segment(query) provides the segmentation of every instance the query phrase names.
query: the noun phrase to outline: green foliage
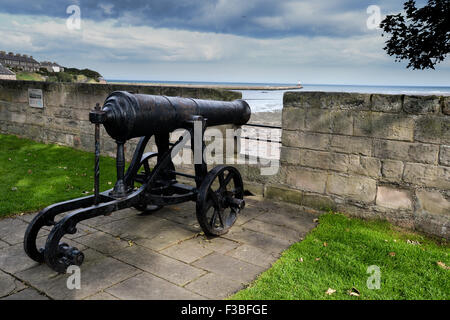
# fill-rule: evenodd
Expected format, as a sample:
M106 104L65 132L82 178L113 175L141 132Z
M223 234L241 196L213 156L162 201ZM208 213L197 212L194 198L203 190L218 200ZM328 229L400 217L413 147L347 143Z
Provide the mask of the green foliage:
M56 145L38 143L25 139L21 139L11 135L0 135L0 195L0 218L16 213L36 211L54 203L92 194L93 182L94 154ZM100 163L101 169L101 191L112 187L111 183L115 181L115 160L108 157L101 157Z
M440 243L418 234L399 230L386 222L374 221L365 221L338 214L327 213L320 217L318 226L302 241L291 246L269 270L265 272L248 288L237 293L231 299L369 299L450 299L450 255L450 246L446 243ZM367 288L367 281L370 276L367 272L368 266L377 265L381 272L381 287L377 290ZM361 294L355 297L348 293L354 288ZM329 295L325 293L329 288L337 291Z
M389 36L384 49L391 56L395 56L396 61L406 60L409 61L407 68L420 69L433 69L436 64L443 61L447 56L450 51L450 0L428 0L428 4L421 8L416 8L416 0L409 0L404 3L404 13L400 13L393 15L387 15L380 25L383 30L383 35Z
M87 78L91 78L96 80L98 82L101 76L98 72L88 69L82 69L82 70L75 68L66 68L65 71L66 72L73 75L77 76L78 75L83 75L87 77Z

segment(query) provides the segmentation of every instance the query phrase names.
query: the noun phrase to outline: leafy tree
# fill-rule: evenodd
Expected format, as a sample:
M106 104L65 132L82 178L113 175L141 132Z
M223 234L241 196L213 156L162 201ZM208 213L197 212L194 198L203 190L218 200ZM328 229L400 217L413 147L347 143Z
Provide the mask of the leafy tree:
M409 0L403 4L405 13L400 13L393 15L389 15L382 21L380 25L383 30L383 37L386 33L391 36L386 42L384 49L390 56L395 56L395 61L408 60L407 68L420 69L433 69L436 64L443 61L450 51L450 0L428 0L428 4L421 8L417 8L414 0Z

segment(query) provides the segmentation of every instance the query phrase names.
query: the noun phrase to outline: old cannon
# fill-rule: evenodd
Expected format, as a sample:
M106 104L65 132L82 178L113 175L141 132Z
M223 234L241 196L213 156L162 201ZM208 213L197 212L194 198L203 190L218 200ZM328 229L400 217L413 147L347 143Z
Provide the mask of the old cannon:
M90 120L95 126L95 160L94 191L93 195L54 204L44 209L36 215L27 228L24 239L24 249L29 257L38 262L45 262L51 269L63 274L70 265L81 265L84 259L83 252L60 241L64 235L77 233L76 225L81 221L103 215L109 215L118 210L133 207L146 213L164 206L189 201L196 201L196 215L199 223L205 234L216 236L226 233L234 223L238 214L245 207L243 182L239 171L232 166L218 165L208 172L203 153L205 148L204 133L206 127L226 124L243 125L249 120L251 112L248 104L243 99L229 102L137 94L117 90L108 96L102 108L97 104L96 108L90 112ZM117 180L113 188L101 193L99 189L100 125L103 125L107 133L116 141L117 147L116 167L117 173ZM191 139L191 148L196 159L194 163L195 176L176 171L172 159L187 143L186 134L174 143L169 142L170 133L177 129L185 129ZM130 139L140 137L129 166L125 173L124 144ZM39 230L45 226L52 227L45 244L44 248L37 249L36 240ZM152 135L154 137L158 152L143 153ZM178 183L177 176L194 179L194 185ZM149 161L155 159L156 163L152 168ZM62 214L62 219L54 219Z

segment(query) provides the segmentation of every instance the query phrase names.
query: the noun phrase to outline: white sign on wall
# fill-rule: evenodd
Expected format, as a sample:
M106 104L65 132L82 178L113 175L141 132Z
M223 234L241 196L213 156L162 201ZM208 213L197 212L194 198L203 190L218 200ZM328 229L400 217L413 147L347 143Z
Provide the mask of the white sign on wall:
M29 104L31 107L42 108L44 107L43 98L43 94L41 89L28 89L29 103Z

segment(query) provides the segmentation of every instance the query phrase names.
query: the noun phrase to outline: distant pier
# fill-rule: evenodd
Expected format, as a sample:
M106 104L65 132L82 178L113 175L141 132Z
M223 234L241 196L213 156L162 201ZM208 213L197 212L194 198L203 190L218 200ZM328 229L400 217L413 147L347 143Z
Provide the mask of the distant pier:
M215 89L238 90L287 90L300 89L304 87L298 85L286 86L269 86L271 85L263 86L254 86L250 85L246 86L234 85L210 84L184 84L162 83L140 83L142 82L137 83L122 81L118 82L114 81L108 81L108 83L113 84L141 85L154 86L169 87L192 88L200 88L198 87L205 88Z

